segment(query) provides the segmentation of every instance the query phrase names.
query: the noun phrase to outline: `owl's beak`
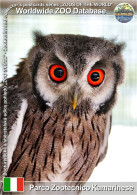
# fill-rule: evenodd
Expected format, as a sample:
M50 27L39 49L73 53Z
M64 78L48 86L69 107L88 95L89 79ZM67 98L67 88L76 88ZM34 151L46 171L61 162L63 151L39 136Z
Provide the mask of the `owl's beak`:
M78 93L75 91L73 101L73 110L75 110L77 106L78 97Z

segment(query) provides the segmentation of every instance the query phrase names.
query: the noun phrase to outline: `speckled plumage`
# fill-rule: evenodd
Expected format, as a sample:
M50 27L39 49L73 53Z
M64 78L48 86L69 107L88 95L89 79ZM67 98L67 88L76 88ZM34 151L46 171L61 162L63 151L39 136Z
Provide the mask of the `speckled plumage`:
M61 154L61 150L67 145L74 148L74 152L72 155L71 160L65 171L66 171L66 179L75 181L80 180L86 181L90 175L97 162L97 156L99 148L102 143L104 135L104 131L106 126L106 119L107 115L102 114L101 116L93 116L92 112L87 113L83 113L81 117L77 116L73 117L70 112L66 113L64 117L58 114L58 112L55 108L54 110L50 109L43 113L36 107L35 110L28 107L24 121L22 132L15 151L12 163L9 169L9 175L11 176L20 175L24 176L26 180L32 181L35 180L51 180L53 174L57 175L61 168L60 166L62 158Z
M14 135L14 130L13 126L17 120L17 116L21 108L22 100L25 100L27 103L21 130L13 153L8 171L8 176L17 177L25 177L25 180L32 181L49 181L87 181L95 167L105 156L107 149L107 142L108 136L111 126L111 111L116 100L117 85L123 83L124 67L121 55L121 50L123 45L108 41L102 38L97 38L78 35L54 35L44 36L39 33L35 33L35 39L36 45L30 51L28 57L21 62L17 71L17 75L12 78L8 79L8 131ZM49 76L49 66L53 64L60 64L66 67L68 72L66 80L62 83L54 83ZM101 68L105 73L105 77L102 84L96 87L90 86L87 80L87 75L90 69ZM76 90L78 94L78 103L76 109L72 108L73 95Z

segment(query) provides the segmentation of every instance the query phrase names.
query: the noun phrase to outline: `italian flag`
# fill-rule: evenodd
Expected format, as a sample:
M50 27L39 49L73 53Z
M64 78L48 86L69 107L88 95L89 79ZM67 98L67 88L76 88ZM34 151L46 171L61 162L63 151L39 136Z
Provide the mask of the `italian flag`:
M16 178L14 177L10 178L6 177L5 179L4 177L4 192L20 192L24 191L24 178Z

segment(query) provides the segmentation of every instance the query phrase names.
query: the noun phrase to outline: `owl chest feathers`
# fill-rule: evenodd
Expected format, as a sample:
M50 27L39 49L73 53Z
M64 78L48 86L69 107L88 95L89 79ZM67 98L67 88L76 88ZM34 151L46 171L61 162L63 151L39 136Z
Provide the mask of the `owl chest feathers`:
M100 157L106 149L108 136L110 127L110 115L106 115L98 116L88 113L84 113L80 116L75 116L68 112L64 117L59 114L57 114L56 110L48 109L45 113L41 112L38 108L33 109L27 105L27 101L23 100L20 112L19 112L17 121L13 126L8 138L8 163L9 167L8 174L10 176L16 176L25 177L25 180L60 181L74 181L87 180L91 174L98 161Z

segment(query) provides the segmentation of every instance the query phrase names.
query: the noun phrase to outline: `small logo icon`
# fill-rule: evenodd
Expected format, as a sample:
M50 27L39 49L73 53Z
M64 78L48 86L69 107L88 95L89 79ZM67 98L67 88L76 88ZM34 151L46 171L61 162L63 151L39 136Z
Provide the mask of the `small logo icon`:
M11 178L7 177L3 179L5 180L4 181L3 184L4 182L3 191L6 192L23 192L24 190L24 178L20 178L12 177Z
M126 3L121 3L117 5L114 10L114 13L117 20L122 23L126 23L132 20L134 14L134 10L132 6L130 4Z

